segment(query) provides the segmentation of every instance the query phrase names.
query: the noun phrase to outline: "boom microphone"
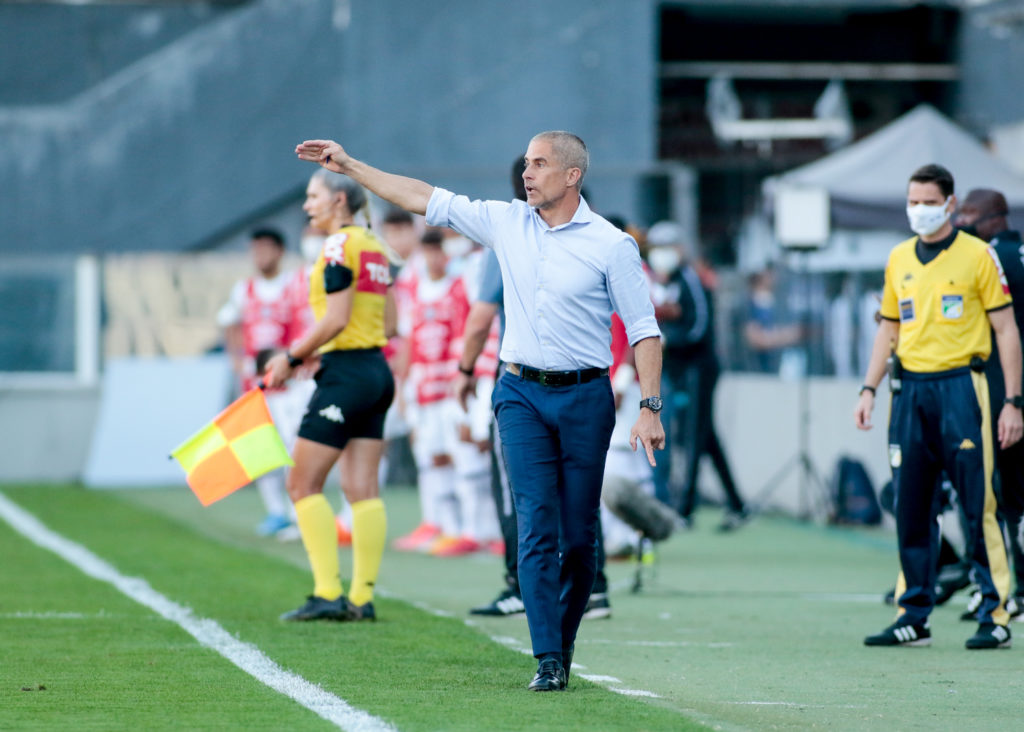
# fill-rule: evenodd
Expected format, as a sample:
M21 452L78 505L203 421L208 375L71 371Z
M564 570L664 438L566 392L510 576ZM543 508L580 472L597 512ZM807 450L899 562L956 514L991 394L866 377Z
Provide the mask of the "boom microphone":
M676 513L662 502L641 490L638 484L620 476L610 476L605 479L602 490L602 500L609 509L632 528L640 532L646 537L656 542L663 541L671 535L677 523Z

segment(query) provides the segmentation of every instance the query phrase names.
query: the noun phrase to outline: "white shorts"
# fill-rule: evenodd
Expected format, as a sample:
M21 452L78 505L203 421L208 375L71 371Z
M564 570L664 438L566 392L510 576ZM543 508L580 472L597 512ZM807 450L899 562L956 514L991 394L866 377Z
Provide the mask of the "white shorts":
M457 426L459 406L453 399L447 399L423 405L417 405L412 415L412 450L418 466L430 466L435 455L453 455L458 444Z

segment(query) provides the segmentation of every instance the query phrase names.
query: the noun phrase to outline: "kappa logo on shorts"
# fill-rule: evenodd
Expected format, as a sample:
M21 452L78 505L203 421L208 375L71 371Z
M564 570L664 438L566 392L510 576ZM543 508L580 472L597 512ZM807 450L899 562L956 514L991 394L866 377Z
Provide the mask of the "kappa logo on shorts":
M318 414L329 421L338 423L342 423L345 421L341 410L337 405L332 404L320 410Z
M977 448L974 442L968 438L964 438L960 444L958 450L972 450Z

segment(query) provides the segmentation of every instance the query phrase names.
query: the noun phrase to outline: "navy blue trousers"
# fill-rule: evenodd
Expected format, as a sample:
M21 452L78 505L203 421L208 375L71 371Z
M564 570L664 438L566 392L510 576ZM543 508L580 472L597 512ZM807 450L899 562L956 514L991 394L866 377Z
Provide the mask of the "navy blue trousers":
M571 648L596 578L600 496L606 457L615 420L614 400L608 376L579 385L547 387L506 372L500 377L493 394L493 404L518 521L518 564L519 580L535 657Z
M981 589L983 600L978 612L979 622L1007 623L1008 619L1004 606L1009 587L1009 574L1001 530L996 519L996 502L992 487L994 460L987 387L984 375L965 369L928 375L904 372L901 392L893 396L889 430L889 447L893 478L899 554L905 588L897 599L903 622L916 624L925 620L933 609L939 539L937 517L940 505L937 487L940 473L944 468L956 491L968 525L966 556L972 562L973 578Z

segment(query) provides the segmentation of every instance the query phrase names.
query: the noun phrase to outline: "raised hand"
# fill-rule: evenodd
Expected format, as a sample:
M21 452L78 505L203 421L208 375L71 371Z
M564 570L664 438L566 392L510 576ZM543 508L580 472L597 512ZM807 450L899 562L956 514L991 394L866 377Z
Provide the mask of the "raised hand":
M344 166L351 158L341 145L331 140L308 140L297 145L295 151L299 159L316 163L333 172L341 173L345 170Z

